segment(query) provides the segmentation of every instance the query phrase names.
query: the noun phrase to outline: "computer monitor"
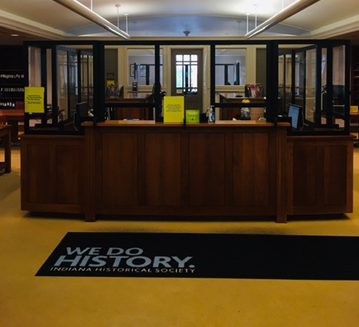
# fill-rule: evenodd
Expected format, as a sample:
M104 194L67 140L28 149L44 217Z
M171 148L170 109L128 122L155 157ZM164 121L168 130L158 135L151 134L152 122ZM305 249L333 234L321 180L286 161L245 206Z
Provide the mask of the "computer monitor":
M89 106L87 102L81 102L76 104L76 110L73 116L73 122L75 129L76 130L80 130L81 124L81 123L85 121L92 120L92 119L89 114Z
M288 113L288 117L292 118L291 119L291 125L294 130L298 130L302 129L303 125L303 118L302 111L302 107L294 104L290 104L289 106Z
M81 102L76 104L76 114L78 117L78 119L84 119L88 117L88 113L89 107L87 102Z

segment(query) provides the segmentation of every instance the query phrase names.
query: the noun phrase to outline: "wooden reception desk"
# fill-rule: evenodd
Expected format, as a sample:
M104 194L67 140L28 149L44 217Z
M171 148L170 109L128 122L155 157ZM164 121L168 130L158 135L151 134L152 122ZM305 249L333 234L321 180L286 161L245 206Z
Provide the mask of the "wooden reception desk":
M140 106L135 106L138 104L142 104L150 102L152 98L152 94L144 93L138 93L126 92L122 97L112 98L106 98L105 105L111 109L112 115L112 119L118 120L127 119L131 119L148 120L153 119L153 108L151 108ZM131 104L131 107L126 107L125 104Z
M225 103L236 104L236 107L222 107L220 112L220 116L222 120L231 120L237 116L240 116L241 108L249 105L243 102L243 100L247 100L252 104L258 105L258 107L251 107L251 113L253 117L252 119L256 120L260 117L264 116L263 114L264 108L266 105L266 99L262 97L252 98L247 98L240 96L242 95L237 93L231 92L233 93L219 93L219 97L220 103Z
M24 135L21 142L22 188L22 209L34 212L51 212L83 214L87 222L106 216L129 220L133 217L152 217L157 220L178 217L224 220L228 218L235 219L258 219L268 216L279 222L286 222L289 215L351 212L353 187L352 140L350 136L334 137L286 137L287 122L275 126L271 123L252 121L222 121L211 124L189 124L184 128L182 124L166 124L149 121L106 121L93 127L91 123L84 123L85 136L66 136Z

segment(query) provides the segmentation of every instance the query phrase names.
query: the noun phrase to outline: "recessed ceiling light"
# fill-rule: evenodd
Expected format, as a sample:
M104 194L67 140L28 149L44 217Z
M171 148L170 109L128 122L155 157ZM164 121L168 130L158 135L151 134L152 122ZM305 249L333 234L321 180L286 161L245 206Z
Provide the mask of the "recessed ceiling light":
M18 34L12 33L11 36L14 37L18 37L20 35Z

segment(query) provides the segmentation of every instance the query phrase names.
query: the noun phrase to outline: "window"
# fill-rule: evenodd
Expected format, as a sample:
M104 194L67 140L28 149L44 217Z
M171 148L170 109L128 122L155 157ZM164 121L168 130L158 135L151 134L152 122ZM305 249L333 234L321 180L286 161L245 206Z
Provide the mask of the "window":
M197 79L198 69L198 54L176 54L176 94L196 94L198 91Z
M215 65L216 69L215 76L216 74L216 85L245 85L246 51L245 49L225 49L217 48L216 51Z
M140 49L128 49L128 58L129 68L128 85L132 85L132 81L136 80L138 85L153 85L155 82L155 57L153 48L142 48ZM162 50L160 50L160 83L163 84L163 59Z

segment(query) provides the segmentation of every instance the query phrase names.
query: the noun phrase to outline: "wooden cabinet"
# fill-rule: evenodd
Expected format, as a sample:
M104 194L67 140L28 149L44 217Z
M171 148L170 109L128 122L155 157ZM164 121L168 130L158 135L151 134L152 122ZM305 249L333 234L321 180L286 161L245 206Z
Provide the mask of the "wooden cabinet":
M84 136L34 135L23 135L21 141L21 205L22 209L36 212L69 213L84 213L85 197L87 192L85 177L86 164L84 140Z
M135 215L144 216L153 215L165 217L170 216L193 216L216 217L223 219L227 217L268 216L278 217L276 192L281 190L281 185L277 178L278 161L277 138L281 137L285 140L285 127L273 128L272 124L254 122L242 125L224 124L194 124L183 129L181 125L171 126L164 124L127 124L116 120L98 124L95 130L90 126L85 128L86 143L90 145L91 157L96 160L87 180L93 179L93 206L87 220L95 219L95 215Z
M308 136L288 137L288 215L295 215L322 214L334 214L339 213L352 212L353 208L353 144L351 136L318 136L312 137Z

